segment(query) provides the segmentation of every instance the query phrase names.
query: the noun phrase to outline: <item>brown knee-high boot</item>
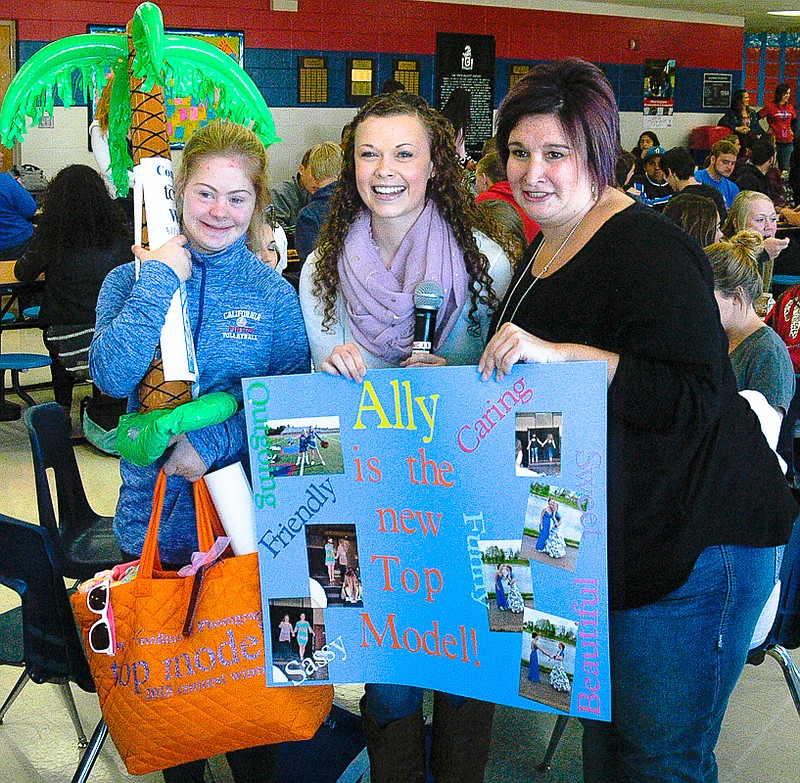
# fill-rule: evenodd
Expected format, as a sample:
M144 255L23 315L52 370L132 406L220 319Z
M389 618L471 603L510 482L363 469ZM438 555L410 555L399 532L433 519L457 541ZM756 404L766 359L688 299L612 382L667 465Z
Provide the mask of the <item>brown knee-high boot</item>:
M433 736L431 750L431 766L436 783L483 783L489 753L495 704L470 699L460 706L455 708L446 694L436 692L434 698Z
M364 696L360 704L364 731L370 764L370 779L372 783L423 783L426 776L424 720L421 710L394 721L381 728L366 709Z

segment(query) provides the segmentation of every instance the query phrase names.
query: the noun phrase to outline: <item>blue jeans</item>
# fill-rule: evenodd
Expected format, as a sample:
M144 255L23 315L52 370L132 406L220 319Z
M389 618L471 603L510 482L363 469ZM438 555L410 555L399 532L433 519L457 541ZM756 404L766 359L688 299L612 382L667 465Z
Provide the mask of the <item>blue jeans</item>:
M379 684L365 684L365 704L367 711L377 724L382 728L394 721L408 716L422 708L424 689L411 686ZM459 707L467 701L466 697L450 694L446 694L454 707Z
M660 601L643 607L610 613L612 724L584 720L584 783L716 783L718 776L714 752L728 700L744 665L755 624L777 577L783 548L754 548L726 545L709 547L701 553L686 583Z
M787 171L790 167L790 162L793 149L793 142L789 142L787 143L776 143L775 147L776 147L778 166L781 171Z

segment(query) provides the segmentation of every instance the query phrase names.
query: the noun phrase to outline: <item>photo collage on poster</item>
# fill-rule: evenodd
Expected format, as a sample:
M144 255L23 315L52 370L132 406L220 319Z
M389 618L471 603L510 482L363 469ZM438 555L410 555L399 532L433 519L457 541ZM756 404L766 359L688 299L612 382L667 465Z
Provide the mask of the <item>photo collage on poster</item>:
M483 540L479 543L484 578L487 588L487 608L490 631L520 634L521 651L519 695L566 712L570 711L570 694L574 677L578 624L576 620L537 611L531 562L574 572L579 554L582 532L581 515L587 511L583 494L547 483L546 477L560 477L563 428L561 412L523 412L516 413L515 442L515 472L517 476L532 476L521 538L509 540ZM540 572L540 579L547 580L547 571Z

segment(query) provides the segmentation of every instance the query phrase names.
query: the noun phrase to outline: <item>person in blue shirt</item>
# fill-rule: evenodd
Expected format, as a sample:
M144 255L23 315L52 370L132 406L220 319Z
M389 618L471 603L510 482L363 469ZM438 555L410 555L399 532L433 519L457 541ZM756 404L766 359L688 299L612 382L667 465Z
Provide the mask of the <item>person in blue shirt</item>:
M330 199L337 186L342 164L342 151L339 145L332 142L326 142L315 146L309 151L308 168L316 187L310 196L306 205L300 209L295 230L295 245L300 263L304 263L306 259L316 247L319 231L327 219L330 209Z
M698 169L693 176L699 183L713 186L721 192L725 201L726 208L730 209L739 191L738 186L729 179L734 169L737 158L736 146L730 141L722 140L715 143L712 148L708 166L704 169Z
M31 195L14 177L7 173L0 173L0 260L13 260L22 256L27 249L33 234L33 226L32 219L37 209L36 203Z

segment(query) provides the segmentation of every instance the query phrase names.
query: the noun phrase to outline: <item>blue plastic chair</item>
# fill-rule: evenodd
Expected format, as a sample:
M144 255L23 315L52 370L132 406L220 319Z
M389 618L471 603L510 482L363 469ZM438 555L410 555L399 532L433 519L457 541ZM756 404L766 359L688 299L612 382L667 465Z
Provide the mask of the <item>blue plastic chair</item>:
M779 663L798 714L800 717L800 671L786 650L800 648L800 521L797 521L785 550L779 580L779 594L776 614L765 640L760 644L749 651L747 662L753 665L760 665L768 655Z
M2 398L0 398L0 407L4 401L5 385L5 372L9 370L11 377L11 389L30 406L36 405L35 401L30 396L21 386L19 375L23 372L33 369L51 366L51 360L48 355L27 353L0 353L0 377L2 377Z
M82 749L88 745L69 685L72 681L84 691L95 693L95 688L72 613L56 547L47 529L0 514L0 583L20 594L21 605L0 615L0 665L22 666L23 672L0 710L0 723L25 685L30 681L37 683L54 683L60 686ZM105 723L101 720L73 778L74 783L82 783L86 780L107 732Z
M89 579L98 571L109 569L122 561L122 553L112 530L113 517L101 516L92 509L87 499L78 468L67 420L60 406L54 402L35 406L26 410L25 416L32 452L39 521L49 532L59 549L61 557L61 569L65 576L81 580ZM52 469L55 477L58 517L56 515L47 474L48 469Z

